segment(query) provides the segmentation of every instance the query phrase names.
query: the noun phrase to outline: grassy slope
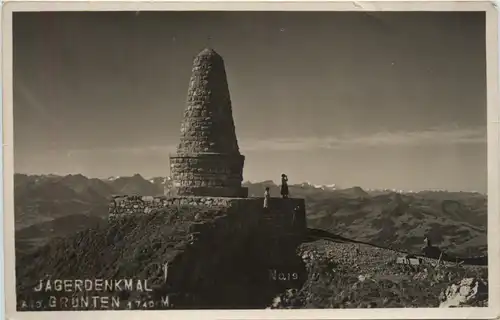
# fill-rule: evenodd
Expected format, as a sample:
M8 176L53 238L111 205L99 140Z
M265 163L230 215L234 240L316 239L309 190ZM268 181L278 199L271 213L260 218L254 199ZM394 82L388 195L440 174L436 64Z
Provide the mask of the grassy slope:
M371 243L376 245L414 253L419 253L425 237L429 236L435 244L450 254L467 257L487 254L486 211L486 200L479 195L463 193L458 200L447 200L452 196L448 194L442 195L401 195L393 193L381 194L373 196L354 196L341 192L330 192L326 197L312 196L307 200L308 227L322 229L349 238Z

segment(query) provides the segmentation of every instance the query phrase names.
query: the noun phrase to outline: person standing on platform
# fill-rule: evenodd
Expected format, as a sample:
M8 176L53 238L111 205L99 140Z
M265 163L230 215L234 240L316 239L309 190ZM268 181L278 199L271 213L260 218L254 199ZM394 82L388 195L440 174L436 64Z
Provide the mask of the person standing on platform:
M264 197L264 204L263 206L266 211L270 210L269 209L270 193L270 188L268 187L265 188Z
M288 183L288 178L286 174L283 173L281 176L281 192L282 198L287 199L289 195L289 191L287 181Z

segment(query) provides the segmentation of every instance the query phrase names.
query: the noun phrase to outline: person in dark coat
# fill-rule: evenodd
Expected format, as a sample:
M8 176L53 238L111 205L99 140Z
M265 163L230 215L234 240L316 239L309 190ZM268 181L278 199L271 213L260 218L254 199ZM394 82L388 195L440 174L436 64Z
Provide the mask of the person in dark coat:
M289 194L288 183L287 185L288 179L288 178L286 174L282 174L281 177L281 194L283 198L288 198Z

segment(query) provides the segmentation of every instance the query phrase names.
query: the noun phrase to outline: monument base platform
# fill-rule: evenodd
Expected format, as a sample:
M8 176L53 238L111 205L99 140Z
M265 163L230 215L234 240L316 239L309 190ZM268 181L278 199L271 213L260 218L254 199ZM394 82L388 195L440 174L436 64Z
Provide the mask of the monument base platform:
M229 216L245 216L250 215L250 221L253 221L259 225L258 230L262 231L267 230L267 234L271 236L278 236L294 234L300 236L305 235L306 229L305 203L304 199L292 198L285 199L279 198L269 198L269 209L263 208L264 198L260 197L253 198L181 196L166 197L166 196L151 197L125 196L115 196L111 202L109 208L110 219L133 215L146 214L156 212L160 212L164 208L201 207L212 208L215 210L224 209Z
M164 279L162 274L157 278L167 292L172 292L171 301L176 308L184 308L195 305L199 308L203 305L212 306L228 305L228 301L239 300L234 305L242 306L249 302L247 292L254 284L257 289L252 296L262 298L266 303L288 288L299 288L307 278L306 270L301 259L297 254L297 247L304 241L306 234L305 203L303 199L294 199L270 198L268 208L263 208L264 198L189 197L118 197L110 207L111 218L110 225L125 226L136 220L138 225L148 226L158 241L170 249L162 251L159 261L168 267L168 278ZM154 228L151 224L158 224Z

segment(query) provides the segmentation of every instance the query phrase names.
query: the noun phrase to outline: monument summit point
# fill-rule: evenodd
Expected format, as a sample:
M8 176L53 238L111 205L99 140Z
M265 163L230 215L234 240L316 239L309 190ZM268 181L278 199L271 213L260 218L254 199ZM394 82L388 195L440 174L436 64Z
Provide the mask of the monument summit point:
M187 104L181 126L181 135L176 154L170 157L170 167L176 195L181 196L238 197L243 198L248 197L248 189L241 186L243 179L243 169L245 157L240 154L235 129L232 113L232 106L225 67L223 58L212 49L206 48L199 53L194 59L188 91Z

